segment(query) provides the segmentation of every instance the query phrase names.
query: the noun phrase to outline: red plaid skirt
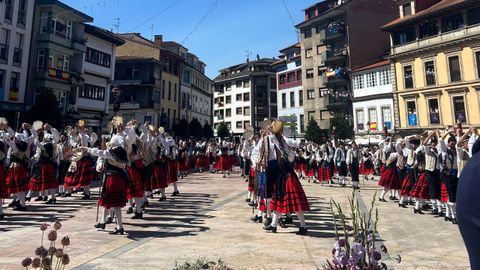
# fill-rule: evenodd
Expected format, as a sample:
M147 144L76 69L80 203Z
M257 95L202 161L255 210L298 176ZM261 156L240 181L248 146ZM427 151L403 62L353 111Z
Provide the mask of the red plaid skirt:
M180 171L187 171L189 170L188 161L177 161L177 170Z
M303 171L303 167L301 163L297 161L296 163L295 161L294 170L298 172L299 172Z
M209 167L209 161L208 157L204 156L198 156L196 157L195 166L197 169L201 169L200 168L204 169Z
M151 178L151 189L153 190L166 188L168 187L167 176L167 175L164 168L162 167L160 163L155 163L153 166L151 175L150 180Z
M142 180L137 168L133 167L127 167L127 172L129 179L134 187L127 187L127 197L128 199L137 198L143 197L144 193L144 189Z
M363 160L360 165L360 169L359 173L364 175L368 175L373 174L375 170L374 171L374 167L371 163L371 165L366 165L366 164Z
M119 175L115 174L111 174L106 176L104 188L102 196L99 199L99 204L105 208L122 207L126 206L127 196L127 190L126 179L125 179Z
M320 167L317 172L318 174L318 180L323 181L328 181L332 180L331 168L329 167L320 166Z
M445 183L443 181L441 184L441 202L448 202L449 200L447 188Z
M1 164L0 166L0 198L7 198L11 197L8 195L10 195L8 191L7 186L5 175L5 170L3 166Z
M287 177L285 187L285 195L281 198L271 199L270 205L270 209L277 212L282 213L290 213L302 211L310 211L310 206L308 200L301 184L296 174L291 174Z
M428 182L426 172L422 172L420 175L418 180L411 191L410 194L411 197L423 199L428 200L430 199L430 191Z
M255 170L256 169L252 168L250 170L250 175L248 181L248 191L250 192L254 192L255 188Z
M18 166L14 167L13 166L8 169L7 174L5 179L8 193L10 194L22 192L26 192L28 189L28 174L26 169L23 164Z
M67 172L65 180L64 186L68 188L78 188L84 186L90 185L94 178L94 167L93 161L90 157L86 156L81 158L77 163L77 168L75 172Z
M54 167L52 163L48 163L44 164L41 164L41 168L39 170L38 175L34 176L31 177L29 185L29 190L34 191L43 191L57 188L59 184L58 183L56 176L56 172Z
M398 176L396 167L388 167L390 168L385 168L385 169L381 175L380 181L379 181L378 185L388 189L400 189L400 185L398 182Z
M403 196L409 196L409 195L411 191L410 189L412 181L414 181L414 179L411 179L410 175L407 173L403 181L403 183L400 191L400 195Z
M231 160L230 156L221 156L219 162L219 169L223 171L226 171L231 170L232 167Z
M168 161L168 166L167 179L167 183L169 184L174 183L178 181L178 176L177 167L174 161Z
M304 175L307 177L313 177L315 176L315 172L314 168L312 168L308 169L307 166L304 171Z

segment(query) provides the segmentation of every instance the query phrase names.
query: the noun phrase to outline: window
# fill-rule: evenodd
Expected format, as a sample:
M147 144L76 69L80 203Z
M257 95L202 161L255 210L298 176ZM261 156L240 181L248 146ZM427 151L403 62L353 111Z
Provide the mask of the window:
M236 114L238 115L242 115L243 111L244 110L240 107L238 108L236 108Z
M446 32L456 30L464 27L463 15L462 13L458 13L447 17L444 17L442 20L442 32Z
M476 65L477 73L478 78L480 78L480 51L476 51L478 52L475 52Z
M45 63L45 49L40 49L38 50L37 59L37 65L36 70L39 71L44 71Z
M18 101L19 86L20 74L21 73L12 72L11 75L10 83L9 96L9 100L12 101Z
M178 101L177 100L177 83L175 83L174 86L174 102Z
M413 73L412 66L408 65L410 66L404 66L404 87L407 89L414 88L413 75Z
M70 71L70 56L58 53L52 50L50 50L49 57L49 67L57 69L66 71Z
M308 115L308 120L313 120L311 119L315 120L315 111L309 111L307 117Z
M231 117L231 109L226 109L226 117Z
M392 121L391 108L389 107L383 107L382 110L383 126L386 127L387 130L392 129Z
M307 58L313 57L312 56L312 49L307 49L306 51L305 49L305 54Z
M315 99L315 91L313 90L307 90L307 99L310 100Z
M374 72L372 72L367 74L367 87L375 87L376 85L376 73Z
M303 106L303 90L299 90L298 94L299 92L299 105L300 107Z
M415 28L412 27L398 32L394 33L393 38L394 36L394 45L399 45L411 42L416 40L416 37Z
M80 90L79 97L82 98L98 100L104 100L105 98L105 88L103 87L87 84L85 84L83 88Z
M430 124L440 124L439 104L438 99L438 98L432 98L427 100L429 111L429 118Z
M313 78L314 76L314 74L313 69L307 69L306 72L306 78L309 79Z
M250 93L244 93L243 95L243 99L245 102L250 101Z
M40 33L42 33L43 34L48 32L49 25L50 19L49 12L43 11L42 11L40 15Z
M282 96L281 100L282 104L282 108L286 108L286 102L287 104L286 97L286 93L282 93L281 97Z
M19 65L20 65L22 61L22 57L23 39L23 35L19 33L16 33L15 38L15 44L14 42L15 48L14 46L13 63Z
M244 80L243 83L244 88L249 88L250 86L250 80Z
M0 59L6 61L4 62L8 61L9 48L10 32L9 30L2 28L0 32Z
M4 14L5 21L11 22L12 21L13 13L13 6L14 0L5 0L5 16Z
M403 16L408 16L412 14L411 4L409 3L402 6L403 13Z
M300 115L300 132L303 133L305 132L305 124L304 115L302 115L304 114Z
M305 30L304 35L305 40L306 38L310 38L312 35L312 30L309 28Z
M250 127L250 121L245 121L244 124L244 128L246 129Z
M241 129L243 126L243 122L239 121L237 122L236 123L236 127L237 129Z
M166 87L165 80L162 80L162 99L165 99L165 95L166 89L165 90Z
M242 94L237 94L236 97L236 101L242 101Z
M294 82L296 80L295 77L295 72L291 72L287 74L287 82Z
M277 106L270 106L270 118L277 118Z
M461 81L461 76L460 63L459 56L450 56L452 57L448 57L449 71L450 78L450 82L456 82Z
M480 24L480 7L476 7L478 8L473 8L467 11L468 23L468 25L471 25Z
M53 22L53 31L55 35L62 38L69 39L71 38L72 23L69 21L63 18L56 16L54 16L52 20Z
M390 70L386 69L379 72L379 85L386 85L390 84Z
M364 75L362 74L363 75L358 75L354 76L354 89L363 89L365 85L364 84Z
M408 125L411 126L417 126L417 117L416 102L412 100L413 101L407 101L406 103L407 109Z
M169 102L171 99L172 89L171 85L172 87L171 81L169 81L168 84L168 98Z
M436 85L436 77L434 61L428 61L424 63L425 68L425 72L426 84L428 86Z
M453 97L452 97L454 113L454 116L456 120L456 122L458 121L462 123L466 123L467 121L467 117L465 108L465 104L464 97L462 96L455 96Z
M226 104L231 104L232 100L231 96L226 96Z
M111 55L94 49L87 47L87 50L85 54L85 61L90 63L108 68L110 68L111 64Z
M377 116L377 112L376 108L371 108L368 110L369 114L369 120L370 126L368 128L371 130L377 130L378 123ZM371 127L375 127L376 128L371 128Z
M277 89L277 82L276 77L271 77L270 80L270 89Z
M295 107L295 94L294 92L290 92L290 107L293 107L291 108Z
M242 88L242 81L241 80L237 80L236 83L236 88Z
M226 91L231 91L232 89L231 83L227 83L226 86Z
M250 114L250 107L244 107L244 114L245 116L249 116Z
M437 21L429 21L431 22L427 22L420 24L419 29L419 38L421 39L437 35L439 31L438 25Z
M356 110L357 125L357 129L358 131L362 131L365 130L365 125L364 127L365 121L364 111L362 110Z

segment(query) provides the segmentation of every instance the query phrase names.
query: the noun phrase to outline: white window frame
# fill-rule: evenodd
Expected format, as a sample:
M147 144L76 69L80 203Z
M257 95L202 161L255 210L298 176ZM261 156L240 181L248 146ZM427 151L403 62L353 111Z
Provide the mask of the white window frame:
M432 87L438 85L438 75L437 64L435 58L427 58L422 61L422 69L424 76L423 81L424 79L424 86L427 87ZM427 62L433 62L435 74L435 84L433 85L428 85L427 82L427 76L425 66ZM447 75L450 77L450 74ZM448 63L447 64L448 66Z
M429 97L425 97L426 102L427 114L428 121L429 125L436 125L441 126L442 124L442 119L440 97L438 96L427 96ZM430 108L429 103L430 100L437 100L439 115L439 123L436 124L431 122L430 111L429 113ZM452 100L452 105L453 103L453 98Z
M455 108L453 100L456 97L462 97L464 101L465 116L466 120L466 121L461 123L466 124L470 123L469 122L468 104L467 103L466 93L461 93L459 94L452 94L448 97L450 98L451 109L453 116L453 122L456 123L457 121L455 113Z
M416 127L420 126L419 112L418 109L418 102L417 98L404 98L404 102L406 119L406 126L409 127ZM417 124L415 125L410 125L408 115L409 117L408 110L408 102L413 102L415 103L416 115L416 120Z
M385 128L385 117L384 110L387 109L389 110L390 117L391 127L390 129L387 128L387 130L391 130L394 128L393 117L392 113L392 109L391 106L383 106L380 108L381 112L382 130L384 126ZM377 126L378 128L378 123ZM383 131L385 131L384 129Z
M449 83L459 83L464 81L463 66L461 54L460 52L454 52L456 53L447 54L446 56L447 74ZM449 59L452 57L454 57L457 56L459 61L460 75L460 80L455 82L453 82L451 81L450 64Z
M37 61L36 70L39 71L44 71L46 54L45 49L39 49L37 53Z
M410 89L415 89L416 87L415 79L415 75L414 64L410 62L408 63L406 63L402 64L402 75L401 79L402 81L403 87L405 90ZM412 70L412 80L413 86L412 88L408 88L406 87L405 78L405 67L408 67L409 65ZM418 118L418 115L417 116Z

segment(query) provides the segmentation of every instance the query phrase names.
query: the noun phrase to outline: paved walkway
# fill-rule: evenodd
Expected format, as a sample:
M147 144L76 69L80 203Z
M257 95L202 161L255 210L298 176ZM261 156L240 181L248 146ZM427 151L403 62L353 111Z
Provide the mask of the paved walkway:
M247 206L244 199L246 184L237 176L233 175L226 179L217 174L192 174L178 184L182 195L178 197L169 197L167 202L158 202L154 199L143 220L132 220L127 216L123 217L128 236L113 236L92 227L95 222L96 205L95 201L82 201L78 196L59 200L55 206L31 203L28 212L23 213L6 211L8 221L0 221L0 269L20 269L20 262L23 257L32 255L40 240L39 224L60 219L63 224L60 235L68 234L72 243L67 251L71 256L71 268L82 270L97 269L171 269L176 263L203 257L213 260L221 259L236 269L318 269L330 258L335 238L329 203L332 198L347 208L347 196L351 196L351 188L328 187L302 181L313 210L306 215L310 235L303 237L295 235L297 227L280 228L276 234L267 233L261 229L261 225L252 223L249 219L252 215L252 209ZM421 216L414 215L412 209L402 209L392 202L376 204L380 212L379 232L387 247L390 257L387 262L390 267L397 269L469 269L466 251L456 226L429 215ZM378 190L375 183L370 181L361 187L360 198L368 207L374 194ZM107 227L107 231L114 229L114 224ZM402 259L401 264L397 263L398 254Z

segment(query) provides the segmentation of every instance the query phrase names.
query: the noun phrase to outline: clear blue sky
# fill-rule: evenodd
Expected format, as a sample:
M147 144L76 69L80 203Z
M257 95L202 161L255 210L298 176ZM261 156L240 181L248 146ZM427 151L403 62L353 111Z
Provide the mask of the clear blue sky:
M116 17L120 18L120 32L140 32L143 36L148 38L152 37L151 25L153 24L153 34L160 34L164 35L164 40L182 42L194 28L216 1L219 3L186 41L185 46L207 64L207 74L210 78L214 78L220 69L244 62L249 50L253 59L258 54L262 57L278 57L278 50L298 42L293 23L286 10L282 0L61 0L65 3L93 17L95 25L111 30L117 31L114 26ZM303 20L303 9L321 0L285 0L296 25ZM164 10L169 6L173 6L160 15L140 27L140 24Z

